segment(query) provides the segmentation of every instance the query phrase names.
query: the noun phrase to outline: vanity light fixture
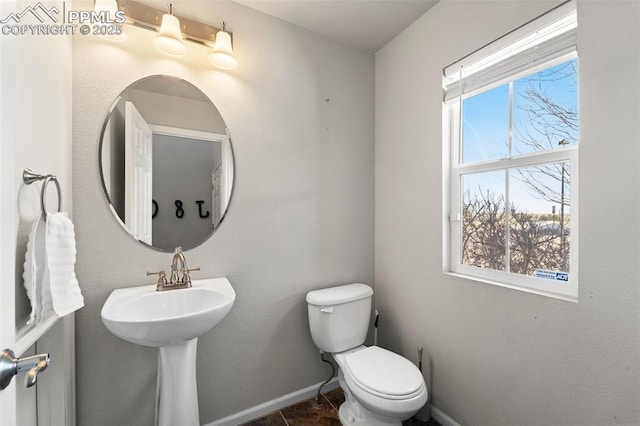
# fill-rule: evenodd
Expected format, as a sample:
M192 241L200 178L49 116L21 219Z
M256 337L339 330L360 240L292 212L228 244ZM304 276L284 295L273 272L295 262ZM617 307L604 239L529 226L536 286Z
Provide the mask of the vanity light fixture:
M153 31L158 31L158 35L154 38L154 43L159 50L174 56L184 55L186 51L185 41L194 42L212 48L210 59L211 63L217 67L227 70L234 68L238 65L233 53L232 40L232 34L226 31L224 21L221 29L173 14L173 5L169 3L169 14L163 11L132 0L96 0L96 8L99 3L117 3L117 10L123 11L126 18L126 24Z
M226 22L222 22L222 29L216 33L215 42L213 49L213 51L210 56L210 60L215 67L227 70L234 69L237 65L237 61L234 56L233 51L231 37L229 33L225 31Z
M169 2L169 12L163 15L159 32L154 41L155 46L162 51L171 55L178 56L183 56L186 52L186 48L183 42L183 38L180 28L180 22L178 18L173 15L173 4Z

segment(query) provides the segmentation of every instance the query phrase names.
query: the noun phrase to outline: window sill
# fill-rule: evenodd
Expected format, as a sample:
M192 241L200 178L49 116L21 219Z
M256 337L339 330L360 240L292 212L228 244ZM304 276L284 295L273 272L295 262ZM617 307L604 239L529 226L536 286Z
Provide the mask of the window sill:
M449 276L482 283L520 291L570 302L578 303L578 297L574 296L556 293L539 289L513 284L476 276L450 271L443 271L444 274Z

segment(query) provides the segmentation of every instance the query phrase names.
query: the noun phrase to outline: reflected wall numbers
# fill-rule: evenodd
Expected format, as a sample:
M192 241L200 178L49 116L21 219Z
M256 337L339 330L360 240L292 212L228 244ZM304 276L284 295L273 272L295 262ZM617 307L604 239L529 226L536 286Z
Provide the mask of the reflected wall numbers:
M233 152L226 125L216 107L204 93L189 82L174 77L157 75L138 80L124 89L113 103L106 118L100 141L100 171L105 194L115 218L133 238L158 250L171 251L178 246L188 249L196 247L208 239L220 225L228 208L234 181L234 165Z

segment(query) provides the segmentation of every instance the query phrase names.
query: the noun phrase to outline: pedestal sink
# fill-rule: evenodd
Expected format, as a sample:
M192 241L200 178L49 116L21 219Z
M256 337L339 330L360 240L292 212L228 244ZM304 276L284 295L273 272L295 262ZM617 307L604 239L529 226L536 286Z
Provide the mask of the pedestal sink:
M164 426L183 425L199 425L198 403L196 381L196 353L198 337L212 328L222 320L230 310L235 300L235 291L226 277L209 279L193 280L191 288L156 292L156 285L148 285L114 290L107 299L101 311L101 317L107 329L117 336L132 343L159 348L158 382L156 406L156 425Z

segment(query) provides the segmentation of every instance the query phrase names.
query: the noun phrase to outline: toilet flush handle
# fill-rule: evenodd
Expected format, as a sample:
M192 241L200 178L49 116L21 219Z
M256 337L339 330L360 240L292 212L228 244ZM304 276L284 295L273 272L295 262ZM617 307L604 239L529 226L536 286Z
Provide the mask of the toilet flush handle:
M321 312L326 313L333 313L334 311L334 307L332 306L325 306L320 309Z

